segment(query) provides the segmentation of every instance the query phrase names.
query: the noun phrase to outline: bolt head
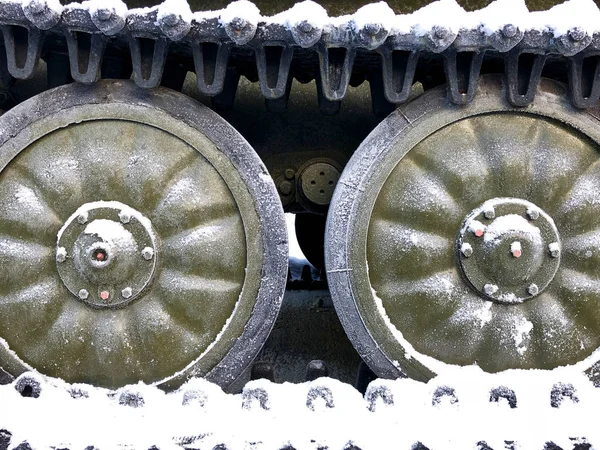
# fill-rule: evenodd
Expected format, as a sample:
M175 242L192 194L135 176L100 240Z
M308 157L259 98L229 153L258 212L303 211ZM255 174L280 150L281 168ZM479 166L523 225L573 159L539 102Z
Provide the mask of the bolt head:
M42 13L46 7L46 2L43 0L31 0L27 6L30 11L37 14Z
M234 31L241 32L247 25L247 21L244 19L240 17L235 17L230 23L231 27Z
M517 27L511 24L506 24L502 29L502 35L507 38L511 38L515 36L516 36L517 32L518 32Z
M285 170L284 175L287 180L293 180L295 176L295 172L294 169L289 168Z
M433 33L435 38L440 39L444 39L448 37L450 33L448 29L443 27L438 26L434 26L436 27L433 27Z
M113 15L113 13L110 9L104 8L100 8L102 9L98 9L96 13L96 17L100 20L106 21L111 19Z
M487 219L494 219L495 217L495 211L493 208L489 208L484 211L484 217Z
M365 32L369 35L374 36L380 32L382 28L382 25L377 23L368 23L363 28Z
M527 211L527 215L530 220L537 220L539 217L539 210L535 209L528 209Z
M100 298L105 301L109 299L110 295L111 294L107 291L102 291L100 294Z
M56 261L60 263L64 262L65 261L67 256L67 252L65 248L63 247L58 247L56 253Z
M585 39L586 35L586 31L579 27L575 27L568 32L569 37L575 42L579 42Z
M468 257L472 256L473 252L473 249L471 245L467 243L463 243L461 247L461 253L462 253L464 257L468 258Z
M494 284L488 283L489 284L485 284L483 289L486 295L491 295L495 294L498 290L498 286Z
M560 255L560 245L557 243L559 242L554 242L550 244L549 243L548 248L549 252L552 258L558 258Z
M146 260L150 260L153 258L154 254L154 249L150 247L145 247L142 251L141 253L143 258Z
M180 18L177 14L171 13L166 15L162 18L163 25L164 24L171 27L177 25L180 20Z
M293 185L290 181L286 180L284 180L280 182L278 187L281 194L286 196L291 194L293 190Z
M522 250L520 242L516 241L511 243L510 250L513 257L518 258L522 255Z
M539 293L539 289L537 285L534 283L532 283L532 284L528 286L527 291L530 295L536 295Z
M132 296L132 288L130 287L125 287L121 292L123 298L128 299Z
M119 211L119 217L120 221L124 224L128 224L131 220L131 215L129 212L125 211L121 211L120 213Z
M314 28L311 23L307 22L309 21L304 20L299 23L297 27L302 33L308 34L312 32L313 32Z
M86 212L79 214L79 216L77 218L78 223L83 224L87 223L89 216L87 212Z
M78 293L78 297L83 300L87 299L89 296L89 292L85 289L81 289Z

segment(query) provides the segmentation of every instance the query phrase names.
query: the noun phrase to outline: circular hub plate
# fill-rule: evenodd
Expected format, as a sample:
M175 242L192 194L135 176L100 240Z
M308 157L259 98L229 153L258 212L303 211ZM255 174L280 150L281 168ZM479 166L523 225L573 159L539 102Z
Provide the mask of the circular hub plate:
M156 265L156 243L149 219L131 208L119 202L95 202L81 206L67 221L58 233L57 258L57 266L61 279L69 291L82 301L93 307L116 307L123 306L134 300L150 282Z
M541 293L553 279L560 264L560 241L557 229L552 219L543 211L532 203L524 200L511 198L499 198L487 201L469 214L461 227L456 249L463 274L478 293L491 300L507 304L521 303Z

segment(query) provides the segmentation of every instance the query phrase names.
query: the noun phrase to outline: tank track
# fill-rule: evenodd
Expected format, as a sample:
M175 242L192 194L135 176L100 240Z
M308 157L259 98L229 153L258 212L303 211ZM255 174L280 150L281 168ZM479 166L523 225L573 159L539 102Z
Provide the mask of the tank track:
M219 387L201 379L192 380L175 392L167 394L157 388L140 384L111 391L80 385L62 385L46 382L37 374L24 373L11 384L0 387L2 402L0 434L0 449L92 449L103 448L160 449L175 448L220 450L242 448L248 449L291 450L301 449L358 450L392 448L418 450L465 448L481 450L518 449L563 450L590 450L600 439L593 412L598 403L600 392L581 378L570 382L545 382L516 387L509 378L475 376L461 382L438 378L424 384L411 380L376 380L370 383L364 396L351 386L328 378L320 378L301 384L275 384L264 379L248 382L240 395L225 394ZM60 401L60 413L56 414L56 403Z
M91 84L101 77L129 78L128 65L138 86L149 88L163 84L180 89L188 70L195 71L199 91L214 98L214 103L224 108L232 104L241 74L258 83L269 107L276 110L286 107L293 77L304 83L316 78L320 109L326 113L336 113L349 85L370 81L374 110L387 111L408 100L415 77L423 64L442 64L451 100L458 105L473 101L479 75L485 62L494 60L507 79L507 98L515 106L525 106L533 101L538 82L548 64L566 68L572 102L577 108L590 108L600 99L600 79L597 75L600 51L600 32L592 32L581 23L562 31L546 26L530 29L523 26L529 16L544 17L542 13L515 14L514 21L498 24L491 30L479 24L446 23L447 11L439 8L439 2L410 15L398 16L384 3L369 5L348 16L329 18L321 7L311 2L305 2L273 17L262 17L255 5L245 0L232 3L221 11L192 13L185 0L167 0L157 7L128 10L123 2L94 0L62 7L57 0L0 0L0 26L6 52L0 52L0 81L9 86L13 80L32 77L39 57L47 57L50 84L63 84L71 80ZM419 25L427 8L431 9L427 16L437 17L426 26Z

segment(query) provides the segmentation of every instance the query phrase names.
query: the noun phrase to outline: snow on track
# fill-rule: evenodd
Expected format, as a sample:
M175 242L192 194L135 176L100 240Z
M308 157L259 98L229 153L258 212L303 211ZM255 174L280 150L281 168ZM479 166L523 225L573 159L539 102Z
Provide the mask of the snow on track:
M44 381L39 375L26 375L10 385L0 386L0 429L11 433L11 450L26 440L33 449L56 448L82 449L91 446L107 449L123 446L133 449L147 449L154 446L160 449L186 448L271 449L348 449L350 443L356 449L411 449L418 442L430 449L544 449L549 441L565 450L574 448L587 449L600 442L600 433L595 412L600 399L600 392L584 375L571 375L569 379L557 380L552 372L524 371L492 375L483 373L475 367L469 367L452 376L438 377L426 384L407 379L393 381L378 379L370 384L364 397L351 386L329 378L322 378L302 384L277 384L264 380L248 382L241 394L225 394L219 387L201 379L193 379L177 391L167 394L154 387L138 384L113 392L87 386ZM41 386L38 398L24 398L18 391L29 385L29 394L38 394L36 383Z

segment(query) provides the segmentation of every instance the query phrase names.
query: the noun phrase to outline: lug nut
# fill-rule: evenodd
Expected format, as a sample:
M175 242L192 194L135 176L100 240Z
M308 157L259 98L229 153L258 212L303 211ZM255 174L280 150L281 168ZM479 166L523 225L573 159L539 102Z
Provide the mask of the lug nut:
M123 298L128 299L132 296L132 288L130 287L125 287L121 292Z
M498 286L497 285L488 283L489 284L485 284L483 289L486 295L491 295L495 294L498 290Z
M178 14L171 13L164 16L162 20L163 20L163 23L167 25L172 27L178 24L180 20L180 16L176 15Z
M56 253L56 261L60 263L64 262L66 260L67 254L66 249L63 247L58 247Z
M306 33L306 34L310 33L314 31L314 27L313 26L309 21L303 20L298 24L298 28L302 33Z
M81 224L85 224L88 220L89 216L87 212L85 212L78 215L77 221Z
M83 300L86 300L89 296L89 292L85 289L81 289L78 294L78 297Z
M493 208L489 208L484 211L484 217L487 219L494 219L495 217L495 211Z
M463 243L461 247L461 252L466 258L470 257L473 253L473 249L471 245L467 243Z
M539 210L535 209L528 209L527 212L527 214L530 220L537 220L539 217Z
M109 299L110 295L111 294L107 291L102 291L100 294L100 298L105 301Z
M129 212L124 211L120 211L119 213L119 217L120 221L124 224L128 224L131 220L131 216Z
M153 258L154 252L153 248L149 247L145 247L142 251L141 253L144 259L146 260L150 260Z
M549 252L552 258L558 258L560 255L560 247L558 243L559 242L554 242L550 244L549 243L548 248Z
M528 286L527 290L530 295L537 295L539 291L539 290L538 286L534 283L532 283L532 284Z
M520 242L516 241L512 243L511 242L510 250L513 257L518 258L521 256L522 252L522 250Z

